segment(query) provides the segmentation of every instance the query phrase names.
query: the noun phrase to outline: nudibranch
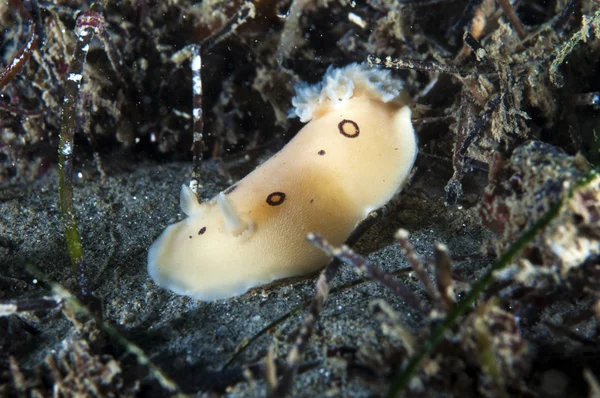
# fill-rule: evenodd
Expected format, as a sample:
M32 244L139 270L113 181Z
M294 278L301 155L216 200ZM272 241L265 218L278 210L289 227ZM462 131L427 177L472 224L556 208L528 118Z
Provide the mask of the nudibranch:
M308 273L326 265L327 256L304 239L309 232L321 233L332 245L340 245L370 212L383 206L401 189L414 163L417 152L417 142L402 84L386 70L374 69L362 64L352 64L342 68L329 68L321 83L312 86L304 85L297 88L292 113L307 123L285 147L241 180L209 201L199 203L192 190L183 184L180 195L180 205L187 218L166 228L148 251L148 273L157 284L176 293L207 301L228 298L277 279Z

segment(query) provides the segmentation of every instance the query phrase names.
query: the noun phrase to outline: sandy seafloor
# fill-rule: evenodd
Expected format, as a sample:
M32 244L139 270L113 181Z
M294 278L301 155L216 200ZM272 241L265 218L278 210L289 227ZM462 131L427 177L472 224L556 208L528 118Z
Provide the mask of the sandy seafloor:
M190 174L191 165L180 163L158 165L149 164L109 169L109 179L103 185L96 170L75 170L75 204L85 251L86 266L95 294L103 298L105 319L138 345L189 394L226 383L216 373L233 354L237 345L292 308L312 296L317 275L288 280L253 290L239 297L207 303L176 295L155 285L146 272L147 249L164 228L182 215L178 205L179 189ZM359 351L360 363L377 362L377 351L401 344L382 334L380 325L369 309L369 303L383 298L400 314L403 323L411 329L419 326L413 311L391 292L377 283L367 282L331 295L326 304L316 331L302 361L314 365L296 377L293 396L370 396L385 393L388 384L334 352ZM0 247L0 298L37 297L50 294L49 288L24 271L27 264L37 267L51 280L73 289L74 283L61 230L56 171L51 172L29 185L3 189L0 204L0 232L8 247ZM370 261L388 272L409 266L392 236L399 226L410 230L411 240L420 255L431 258L434 242L445 242L453 256L478 254L488 233L480 226L476 207L444 207L444 178L421 168L411 185L390 206L386 217L363 238L356 249ZM31 369L40 365L46 355L61 351L70 340L78 337L76 329L58 310L34 315L24 315L24 321L38 330L34 333L15 334L9 342L23 369ZM283 358L294 340L303 315L299 313L279 326L275 334L261 337L232 367L259 362L266 354L268 346L276 339L279 356ZM209 198L230 185L208 161L203 168L203 198ZM266 387L261 378L253 382L241 382L226 389L233 396L265 396ZM456 270L466 282L482 274L491 259L456 263ZM338 286L361 278L347 265L333 284ZM408 274L401 279L422 297L426 296L416 280ZM146 378L144 383L155 393L159 388Z

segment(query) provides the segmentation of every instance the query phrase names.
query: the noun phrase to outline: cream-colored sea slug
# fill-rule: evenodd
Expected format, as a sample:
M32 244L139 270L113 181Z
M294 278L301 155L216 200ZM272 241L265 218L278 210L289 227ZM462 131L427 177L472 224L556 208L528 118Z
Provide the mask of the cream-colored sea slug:
M402 83L392 77L389 71L371 68L360 64L352 64L338 69L330 68L319 85L299 87L292 103L294 107L292 113L307 123L285 147L237 183L207 202L199 203L194 193L186 185L182 186L180 197L181 207L187 218L168 227L150 247L148 257L148 273L157 284L176 293L207 301L232 297L277 279L311 272L325 265L327 256L304 239L309 232L319 232L333 245L341 245L355 227L372 211L383 206L400 190L412 167L417 153L416 139L411 121L411 112L403 98Z

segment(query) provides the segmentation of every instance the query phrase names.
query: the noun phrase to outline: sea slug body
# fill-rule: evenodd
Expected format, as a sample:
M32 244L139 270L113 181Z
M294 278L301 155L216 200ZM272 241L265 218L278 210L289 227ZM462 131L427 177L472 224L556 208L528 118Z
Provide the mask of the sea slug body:
M413 165L417 152L416 138L400 81L393 79L390 72L358 64L352 64L342 68L328 70L320 84L298 87L292 113L307 123L284 148L230 188L220 193L210 201L198 203L195 194L183 185L180 197L181 207L187 218L168 227L150 247L148 257L148 273L157 284L176 293L207 301L226 298L242 294L250 288L262 285L277 279L311 272L325 265L328 257L304 239L309 232L318 232L334 245L339 245L370 212L385 205L401 188Z

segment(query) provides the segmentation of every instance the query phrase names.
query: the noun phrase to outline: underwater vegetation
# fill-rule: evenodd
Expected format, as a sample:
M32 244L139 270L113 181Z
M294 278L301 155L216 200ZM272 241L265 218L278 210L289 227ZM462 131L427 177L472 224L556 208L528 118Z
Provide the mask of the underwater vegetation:
M600 5L592 0L553 1L367 0L359 2L342 0L72 1L7 0L0 3L0 326L0 396L170 396L174 395L289 396L598 396L600 392L600 220L598 160ZM356 62L402 80L418 141L418 156L403 192L384 207L368 214L344 242L329 242L320 231L310 231L306 240L330 259L321 273L275 282L233 298L207 303L175 295L153 284L146 271L147 249L165 227L182 218L176 204L182 183L204 201L222 192L290 141L303 124L288 117L296 87L320 81L330 67L343 67ZM266 201L279 204L287 199L280 195Z

